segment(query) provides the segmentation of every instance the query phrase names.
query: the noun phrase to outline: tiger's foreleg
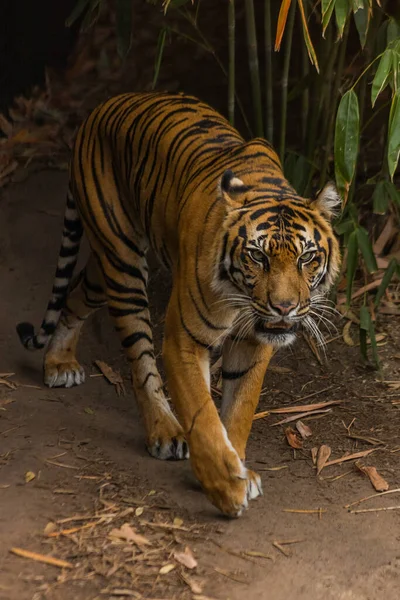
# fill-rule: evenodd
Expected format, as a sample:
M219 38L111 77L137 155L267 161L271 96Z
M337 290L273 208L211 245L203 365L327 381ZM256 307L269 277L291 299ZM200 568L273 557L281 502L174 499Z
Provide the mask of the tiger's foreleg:
M227 339L224 344L223 350L222 373L222 395L221 418L227 430L228 437L243 462L245 458L247 441L251 430L254 413L258 403L265 372L273 353L272 346L263 345L255 341Z
M85 374L83 369L76 360L76 349L81 329L84 322L89 315L106 304L106 298L103 287L101 275L93 255L91 255L86 266L73 283L55 331L48 346L44 361L44 382L50 387L69 387L83 383L85 379Z
M260 478L244 467L237 452L228 437L226 430L221 421L210 393L207 372L209 368L209 350L203 345L197 343L186 327L186 323L192 323L196 316L181 312L176 292L172 297L167 312L163 352L164 362L170 394L188 443L193 471L212 503L228 516L239 516L247 505L249 500L261 494Z

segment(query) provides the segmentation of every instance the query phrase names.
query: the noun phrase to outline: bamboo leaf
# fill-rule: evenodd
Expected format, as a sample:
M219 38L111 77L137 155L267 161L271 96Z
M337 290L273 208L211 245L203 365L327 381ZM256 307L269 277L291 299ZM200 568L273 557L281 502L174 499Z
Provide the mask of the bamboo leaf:
M392 181L398 164L400 152L400 90L397 91L392 100L389 118L388 143L388 147L387 156L389 171Z
M70 27L83 13L87 8L91 1L92 0L78 0L78 1L75 6L68 18L66 19L65 23L66 27Z
M385 186L388 194L394 205L397 205L400 209L400 193L395 186L391 181L385 180Z
M351 233L354 229L354 222L351 220L346 220L334 226L335 231L338 235L342 235L346 233Z
M389 18L387 22L387 45L395 40L400 38L400 23L399 23L393 18Z
M353 282L357 265L358 255L358 243L357 232L355 229L350 235L348 240L347 251L347 270L346 274L347 282L347 291L346 293L347 305L350 305L352 292Z
M349 13L349 0L336 0L335 5L335 14L339 37L342 38L344 29Z
M297 0L299 7L301 15L303 30L304 41L305 41L309 57L311 62L315 67L319 74L319 67L317 58L314 47L312 43L308 28L307 21L304 9L303 0Z
M354 19L359 36L360 40L361 47L364 48L368 31L370 20L371 14L369 10L368 3L366 2L363 3L362 0L361 1L362 6L359 6L359 9L355 10L354 8Z
M374 303L377 308L384 294L390 283L392 278L396 271L398 265L397 260L393 258L386 269L380 285L377 292Z
M335 5L335 0L323 0L321 1L322 13L323 36L324 38L325 36L326 29L330 21Z
M353 90L349 90L343 96L340 102L336 116L334 149L335 163L335 171L336 179L339 189L344 188L344 200L346 200L347 194L354 176L358 152L359 136L359 109L357 96Z
M389 196L388 191L386 187L386 181L379 181L375 187L372 197L373 203L373 213L382 215L385 214L388 209L389 203Z
M277 27L275 43L275 51L279 51L280 49L282 39L286 24L288 13L292 0L282 0L281 6L279 11Z
M364 0L352 0L352 8L354 13L356 13L358 10L363 9L364 5Z
M167 28L163 28L160 32L158 39L156 52L154 72L154 75L152 83L152 90L154 90L157 84L158 79L162 60L164 50L167 31Z
M131 46L132 36L132 0L116 0L116 19L117 41L118 52L121 58L125 58Z
M364 259L365 264L369 273L375 273L378 269L375 256L373 250L371 241L366 230L361 227L357 227L357 236L358 244Z
M97 19L101 8L102 0L91 0L90 4L81 25L81 31L85 31L91 28Z
M392 50L387 49L380 60L375 76L372 83L371 96L371 100L373 108L378 96L386 87L389 81L390 75L391 77L393 63Z

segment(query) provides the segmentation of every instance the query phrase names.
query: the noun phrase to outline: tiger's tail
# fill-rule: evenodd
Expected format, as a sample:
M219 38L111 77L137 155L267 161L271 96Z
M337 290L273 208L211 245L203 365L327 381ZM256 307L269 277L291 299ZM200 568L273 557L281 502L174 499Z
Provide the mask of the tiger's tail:
M56 329L62 310L64 306L74 270L77 263L78 256L83 229L75 201L70 188L67 194L67 202L64 217L64 222L61 246L51 295L44 318L38 333L36 333L32 324L27 322L21 322L16 327L18 335L24 347L30 350L36 350L44 348Z

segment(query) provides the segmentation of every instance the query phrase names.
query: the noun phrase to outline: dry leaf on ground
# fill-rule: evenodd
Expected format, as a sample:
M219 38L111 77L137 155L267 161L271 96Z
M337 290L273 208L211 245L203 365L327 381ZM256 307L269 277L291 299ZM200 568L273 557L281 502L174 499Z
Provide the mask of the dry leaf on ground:
M330 447L326 445L322 445L319 449L318 451L316 464L317 466L317 474L318 476L326 464L331 454L331 449Z
M115 385L118 396L122 394L125 395L125 389L124 385L123 380L120 374L115 372L108 364L100 360L93 361L104 376L111 384Z
M318 448L317 447L313 447L311 450L311 456L313 464L316 465L318 452Z
M350 319L345 325L343 329L342 334L343 339L348 346L355 346L355 343L350 334L350 330L352 323Z
M385 479L379 474L374 466L364 466L356 463L357 468L362 472L368 476L373 486L377 492L381 492L389 490L389 485Z
M197 565L197 561L194 556L192 551L189 546L186 546L184 552L179 552L175 551L173 555L174 558L181 564L186 567L190 569L194 569Z
M25 474L25 482L28 483L34 479L36 478L36 474L32 471L27 471Z
M299 420L299 421L296 422L296 428L300 434L303 440L308 438L308 437L312 436L312 432L311 428Z
M177 567L175 566L177 565L170 563L160 568L159 573L159 574L163 575L167 574Z
M285 430L285 435L288 443L291 447L295 449L299 449L302 448L303 444L302 440L301 440L292 427L287 427Z
M151 545L151 543L146 537L142 535L137 533L128 523L124 523L119 530L115 528L109 533L109 537L123 540L137 544L140 548L141 545Z

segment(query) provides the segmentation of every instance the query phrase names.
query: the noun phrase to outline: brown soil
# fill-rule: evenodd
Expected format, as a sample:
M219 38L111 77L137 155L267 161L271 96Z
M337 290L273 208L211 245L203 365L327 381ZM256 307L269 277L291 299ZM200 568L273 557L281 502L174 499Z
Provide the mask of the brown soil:
M304 341L274 356L273 365L290 369L289 373L268 372L259 409L327 400L343 400L320 418L304 419L314 433L301 450L293 451L285 440L283 426L270 427L282 414L255 421L248 452L249 463L261 473L265 496L252 502L249 510L240 520L229 521L220 517L198 488L187 462L160 462L146 455L143 433L129 386L129 372L106 312L94 315L83 332L79 354L88 376L86 385L69 390L45 388L42 383L41 353L26 353L17 340L14 323L28 319L39 325L53 276L60 234L66 184L66 173L43 170L4 190L0 205L0 373L16 373L5 381L18 383L15 390L0 382L0 539L0 598L5 600L118 598L111 590L142 592L145 598L191 598L191 592L176 568L168 574L155 576L163 564L175 563L170 552L189 545L199 561L195 577L203 582L203 593L219 599L332 599L377 600L398 598L400 571L400 513L393 510L352 515L343 506L375 492L367 478L350 462L326 468L317 479L309 450L324 443L332 447L332 459L347 452L378 448L361 463L376 466L392 488L399 487L399 392L378 381L377 374L361 365L358 347L350 348L339 339L327 345L327 364L320 365ZM107 544L109 531L127 521L151 540L156 552L152 563L131 559L129 572L125 567L112 574L112 567L132 556L132 545ZM111 510L118 513L114 520L102 518L104 523L69 536L48 539L42 531L49 522L77 515L104 515ZM391 321L382 324L386 345L381 348L384 380L399 380L399 326ZM153 314L160 349L163 311L167 300L168 278L155 268L151 282ZM72 561L75 569L62 571L9 553L16 546ZM124 376L127 393L120 396L103 377L89 377L98 373L92 361L102 359ZM400 498L395 494L368 501L357 508L397 506ZM179 516L190 532L153 528L142 521L170 523ZM348 437L347 427L353 422L350 433L382 440L377 446ZM319 514L288 513L283 509L320 509L326 511ZM258 551L272 558L233 556L246 551ZM298 541L283 547L288 557L273 545L274 541ZM37 477L25 484L25 474L31 470ZM83 522L73 522L56 528L78 526ZM135 516L136 507L144 507L143 515Z

